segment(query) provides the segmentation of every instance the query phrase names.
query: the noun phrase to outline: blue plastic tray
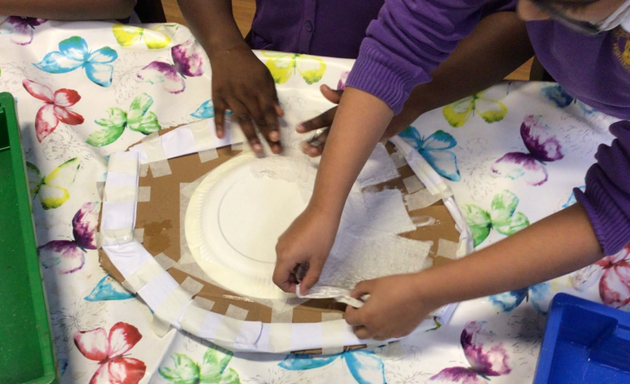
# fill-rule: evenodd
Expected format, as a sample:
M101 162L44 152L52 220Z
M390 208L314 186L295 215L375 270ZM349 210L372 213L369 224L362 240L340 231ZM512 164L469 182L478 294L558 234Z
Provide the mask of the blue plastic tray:
M565 294L559 293L553 299L540 355L534 384L544 384L569 383L573 384L590 383L630 383L630 314L613 308Z

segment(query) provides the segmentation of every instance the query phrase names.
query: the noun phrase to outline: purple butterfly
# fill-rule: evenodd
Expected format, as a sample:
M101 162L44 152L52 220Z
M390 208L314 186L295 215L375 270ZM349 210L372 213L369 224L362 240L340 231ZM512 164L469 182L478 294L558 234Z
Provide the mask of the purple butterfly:
M501 343L495 342L495 336L492 332L484 330L485 322L480 322L470 321L466 325L461 335L460 339L466 358L471 367L454 367L446 368L430 378L431 381L468 384L481 384L486 382L480 378L489 380L489 376L497 376L509 374L512 369L509 364L509 358L505 349Z
M10 16L0 27L0 34L11 34L11 41L16 44L23 45L27 45L32 42L34 33L34 28L47 21L46 19L34 18L28 17Z
M150 82L151 84L162 83L165 90L171 93L175 94L183 92L186 86L185 81L185 77L197 77L203 75L203 67L204 63L203 54L194 40L191 39L183 43L172 47L171 54L174 64L170 64L162 61L154 61L149 64L140 70L137 75L140 79Z
M548 175L545 163L559 160L563 158L562 147L556 136L550 133L550 129L547 125L543 125L540 121L541 116L527 115L522 123L520 132L524 143L529 153L515 152L508 153L496 161L492 167L492 171L497 174L514 179L524 176L524 179L528 184L536 186L541 185L547 181Z
M88 249L94 250L97 249L96 241L95 237L98 219L99 208L99 204L95 202L86 202L76 213L72 221L74 240L53 240L44 245L39 248L40 255L45 268L51 268L57 265L59 273L65 274L74 272L82 268L85 262L85 254Z

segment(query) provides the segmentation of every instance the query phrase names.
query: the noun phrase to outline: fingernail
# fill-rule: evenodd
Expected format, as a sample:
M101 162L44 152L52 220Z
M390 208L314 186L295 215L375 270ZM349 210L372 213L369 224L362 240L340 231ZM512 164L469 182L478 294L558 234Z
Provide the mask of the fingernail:
M297 132L302 133L306 132L306 128L301 124L298 124L295 129L296 129Z
M280 136L279 132L275 131L271 131L269 135L270 140L275 142L280 140Z
M259 152L263 149L262 148L261 144L257 143L256 143L252 145L252 148L254 152Z

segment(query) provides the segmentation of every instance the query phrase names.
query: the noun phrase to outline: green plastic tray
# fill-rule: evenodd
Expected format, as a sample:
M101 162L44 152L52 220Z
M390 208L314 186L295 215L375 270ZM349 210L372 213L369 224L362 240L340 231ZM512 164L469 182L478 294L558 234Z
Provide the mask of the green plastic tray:
M0 93L0 342L0 384L23 383L41 384L57 383L57 377L50 326L38 257L31 210L31 204L19 130L15 110L14 98L8 93Z

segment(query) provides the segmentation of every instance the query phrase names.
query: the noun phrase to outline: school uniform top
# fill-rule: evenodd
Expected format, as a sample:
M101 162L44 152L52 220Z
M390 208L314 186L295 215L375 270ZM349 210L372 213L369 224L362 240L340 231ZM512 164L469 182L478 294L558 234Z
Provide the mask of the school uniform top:
M416 85L430 81L430 73L449 55L459 40L469 35L480 19L484 9L515 9L516 0L388 0L379 15L378 20L370 24L357 60L345 85L366 91L386 102L395 113L399 113L411 91ZM568 93L602 112L623 119L630 119L630 34L620 28L594 36L587 36L574 31L553 20L527 22L527 29L537 56L544 67ZM612 125L611 132L617 137L610 147L601 145L596 155L598 162L587 171L585 193L575 189L576 198L585 208L602 248L607 255L614 254L630 241L630 123L623 121Z
M256 12L252 23L250 46L254 49L261 49L345 58L356 58L358 54L360 45L369 23L377 17L384 0L256 0Z

